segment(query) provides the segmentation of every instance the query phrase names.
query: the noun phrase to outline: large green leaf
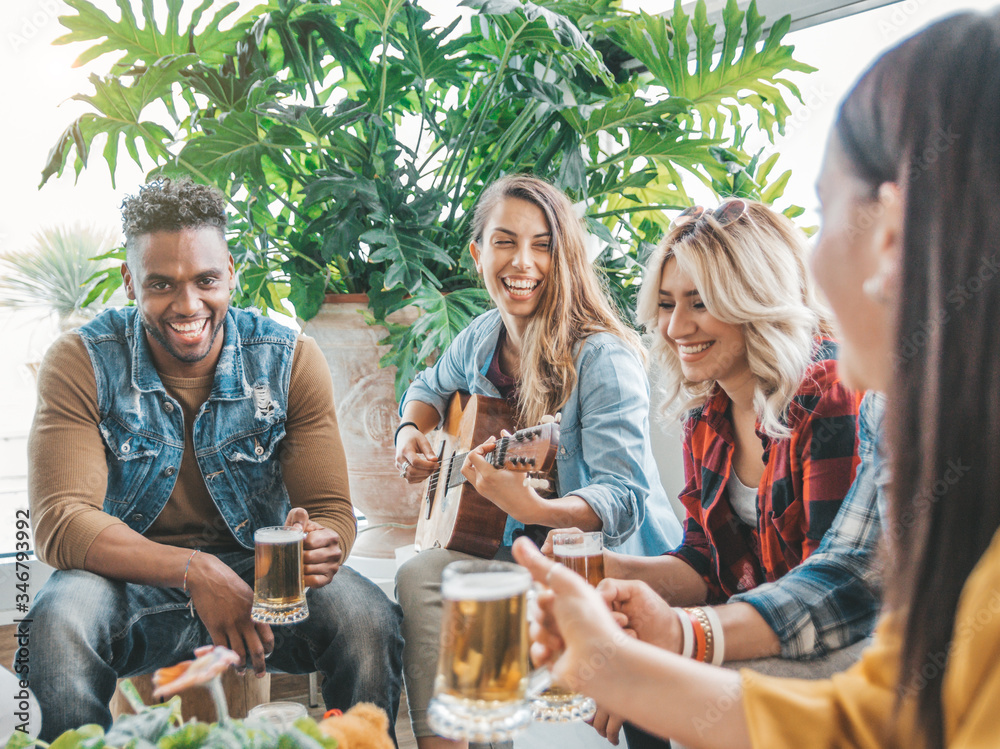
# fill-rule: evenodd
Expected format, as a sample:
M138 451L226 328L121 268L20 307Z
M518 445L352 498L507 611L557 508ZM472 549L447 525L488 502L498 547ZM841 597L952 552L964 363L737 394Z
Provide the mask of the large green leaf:
M780 44L790 25L790 16L785 16L773 25L766 41L759 47L764 18L757 11L755 0L750 3L746 12L740 10L736 0L729 0L723 13L724 35L720 50L715 38L715 25L708 23L704 1L698 1L693 19L688 16L679 0L675 0L674 13L668 18L641 12L637 23L616 26L616 38L626 51L644 64L657 82L673 95L689 100L700 117L702 130L721 138L725 127L738 127L740 106L746 101L746 91L758 95L754 101L759 127L772 137L781 131L790 112L779 86L801 101L797 86L780 76L788 71L812 72L816 69L792 58L794 47ZM691 70L688 34L689 23L696 42L695 64ZM745 19L746 31L741 31Z
M54 174L61 175L71 149L76 148L76 174L87 164L92 142L97 135L104 134L108 137L103 154L114 184L120 138L124 136L127 149L137 164L141 162L136 146L140 141L152 157L165 159L170 157L167 147L173 136L164 125L142 119L143 110L150 104L169 95L171 86L180 79L180 71L188 66L192 56L181 55L161 58L136 76L131 86L127 86L117 77L102 78L93 73L89 79L95 89L95 94L77 94L73 98L90 104L99 114L82 114L64 133L50 153L42 175L42 185Z
M242 179L246 174L258 180L264 180L262 160L266 157L277 163L285 162L287 148L301 146L302 140L293 129L285 126L275 126L268 133L263 130L259 116L253 112L230 112L217 120L203 123L206 132L185 145L178 157L179 162L199 175L224 184L233 179Z
M388 324L390 335L380 342L391 345L391 349L380 361L380 366L396 366L399 373L396 383L397 397L401 397L403 392L415 374L448 347L457 335L479 314L487 309L491 303L486 290L476 287L463 289L444 294L432 287L425 285L407 302L421 309L422 313L413 325L407 327Z
M378 29L384 31L388 29L396 15L402 10L406 0L342 0L338 7L342 10L371 22Z
M506 44L518 44L518 51L522 48L543 47L567 54L593 77L602 80L607 84L613 84L612 76L599 55L574 23L565 16L553 10L526 0L463 0L460 4L478 9L484 15L481 19L481 32L484 39L488 39L495 34Z
M324 107L313 107L302 105L286 105L276 101L268 101L256 110L257 114L268 117L293 127L308 140L317 144L334 131L349 126L370 115L370 111L360 103L347 100L334 110Z
M617 128L639 125L655 125L667 122L673 125L673 118L688 111L689 101L676 97L671 97L655 103L651 103L637 97L622 95L609 100L602 106L596 109L586 121L577 126L580 134L585 138L603 131L613 131Z
M387 221L384 215L374 214L381 220L382 226L370 230L361 235L360 240L374 248L370 255L370 261L374 263L388 263L384 282L388 289L400 284L410 288L420 288L426 281L437 287L441 284L425 262L436 262L450 267L453 263L452 258L439 246L403 225Z
M415 5L407 4L405 8L406 33L398 33L393 36L393 41L403 53L402 66L416 77L416 86L424 87L434 80L439 86L460 85L463 81L460 60L458 56L462 49L462 39L447 40L462 19L457 18L444 29L426 29L425 27L430 18L429 14Z
M214 0L204 0L193 9L188 27L183 32L180 28L180 15L184 0L165 0L168 14L162 31L158 28L152 0L142 0L142 14L145 25L141 25L136 18L129 0L116 0L121 16L120 21L115 21L88 0L64 0L66 4L77 11L76 15L60 16L60 22L71 32L55 40L55 45L104 39L82 53L74 65L81 66L104 54L121 52L120 65L131 66L138 62L152 64L164 56L193 53L208 64L221 64L226 56L234 53L236 44L245 34L252 16L259 14L259 10L247 13L229 29L222 30L219 25L239 7L239 2L231 2L223 6L199 29L198 27L205 10L212 6Z

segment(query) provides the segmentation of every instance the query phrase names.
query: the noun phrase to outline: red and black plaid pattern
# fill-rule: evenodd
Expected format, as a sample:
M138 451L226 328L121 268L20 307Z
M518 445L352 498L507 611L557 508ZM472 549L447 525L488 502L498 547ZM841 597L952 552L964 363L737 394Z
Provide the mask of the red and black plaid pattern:
M670 553L684 560L704 578L709 588L709 602L717 602L781 577L812 553L833 521L852 482L859 461L857 453L857 418L861 395L844 387L837 372L836 342L818 339L813 362L789 408L786 421L793 433L789 439L773 440L757 430L763 444L765 468L757 493L758 520L756 529L743 523L733 511L726 486L730 476L734 446L733 426L728 415L730 400L721 388L684 424L684 460L686 484L680 498L687 511L683 544Z

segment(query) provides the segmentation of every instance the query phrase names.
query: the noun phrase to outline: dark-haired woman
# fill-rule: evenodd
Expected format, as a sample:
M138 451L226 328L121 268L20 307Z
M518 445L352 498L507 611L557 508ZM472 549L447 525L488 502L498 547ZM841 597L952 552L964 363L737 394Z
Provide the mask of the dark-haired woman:
M887 424L891 471L887 612L868 651L857 666L827 682L790 682L744 672L738 675L687 661L623 636L597 594L542 557L525 542L515 546L515 554L555 591L541 601L547 616L535 647L540 656L556 651L555 675L650 731L701 747L996 747L1000 733L1000 409L1000 211L995 206L1000 179L1000 14L960 14L934 25L887 53L865 74L841 107L819 182L824 227L813 260L815 274L839 320L842 333L842 372L856 386L888 392ZM580 669L608 640L618 643L614 655L602 662L599 678L583 680ZM578 626L559 628L583 610Z
M480 197L472 219L471 255L496 308L476 318L454 341L434 367L419 374L404 396L396 445L397 466L410 482L423 481L438 466L426 434L439 425L451 395L459 391L508 399L520 426L532 426L548 414L562 413L561 440L556 462L555 497L546 498L524 483L522 475L493 469L479 454L473 453L462 470L479 492L509 514L501 553L509 555L509 544L525 527L574 527L603 532L605 544L637 554L661 554L680 541L680 527L661 486L649 442L649 388L643 366L644 356L637 334L622 323L605 296L586 252L582 225L566 195L545 181L527 175L511 175L495 182ZM441 569L464 554L433 548L408 561L397 574L397 597L404 610L404 671L412 725L421 749L453 743L433 736L426 719L439 647Z

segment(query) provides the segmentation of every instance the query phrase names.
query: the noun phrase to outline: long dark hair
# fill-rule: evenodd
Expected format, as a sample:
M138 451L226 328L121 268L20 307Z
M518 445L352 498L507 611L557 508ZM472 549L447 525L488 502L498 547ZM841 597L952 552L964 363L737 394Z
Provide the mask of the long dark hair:
M968 13L940 21L882 56L866 73L842 105L834 131L854 173L871 185L873 198L880 184L895 181L906 196L895 347L895 387L889 394L887 425L893 478L890 532L891 569L886 588L888 605L900 618L903 635L899 682L899 697L915 697L920 734L931 749L945 746L941 690L948 652L962 634L953 627L962 587L1000 527L1000 279L1000 19L1000 14Z

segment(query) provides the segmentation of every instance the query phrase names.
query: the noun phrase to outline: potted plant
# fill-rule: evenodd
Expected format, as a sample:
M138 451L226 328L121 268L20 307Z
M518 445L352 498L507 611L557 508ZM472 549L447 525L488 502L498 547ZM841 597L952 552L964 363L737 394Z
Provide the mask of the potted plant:
M678 1L668 17L622 11L613 0L536 3L525 0L464 0L475 12L461 33L461 17L440 26L418 4L401 0L270 0L223 28L236 6L202 3L181 26L181 2L168 2L168 18L158 27L152 4L143 3L141 24L125 0L119 0L123 18L114 21L86 0L67 0L76 13L59 19L70 31L57 42L89 42L80 63L111 53L119 57L106 77L91 76L94 93L76 95L94 109L72 123L52 150L42 181L61 173L72 157L77 171L86 166L94 139L106 135L104 157L113 174L122 135L132 157L164 175L185 174L220 187L229 197L235 218L232 246L241 271L237 304L283 309L286 298L302 320L312 320L335 295L364 294L347 317L387 326L382 348L353 370L390 382L392 373L375 374L372 361L395 367L396 396L488 302L466 252L469 211L482 188L504 172L529 171L550 179L576 199L599 248L597 261L623 311L631 309L642 252L665 228L664 210L689 205L685 174L719 192L775 200L788 176L766 183L774 160L745 153L741 109L756 110L755 127L772 136L781 129L798 90L782 76L788 71L809 71L781 41L790 19L779 20L763 40L764 21L752 1L745 12L729 0L719 43L701 0L690 17ZM379 404L376 414L348 420L369 430L356 440L362 452L391 472L392 394L374 397L367 391L353 395L358 402ZM357 380L337 388L339 405L350 401ZM110 275L101 281L102 292L117 283ZM381 497L404 492L381 485ZM420 313L394 319L407 306Z
M57 317L60 330L66 330L96 314L96 308L88 305L88 297L98 282L93 276L107 266L106 255L117 245L117 232L92 226L77 225L52 227L36 232L33 245L22 250L0 254L0 307L21 310L34 310Z
M29 247L0 255L0 307L12 310L37 313L42 317L55 317L58 332L63 332L84 322L98 311L97 305L89 305L89 296L99 281L93 276L108 265L107 255L117 243L117 232L93 226L77 225L73 226L56 226L38 231ZM33 376L37 375L41 356L39 351L37 361L33 356L26 366Z

